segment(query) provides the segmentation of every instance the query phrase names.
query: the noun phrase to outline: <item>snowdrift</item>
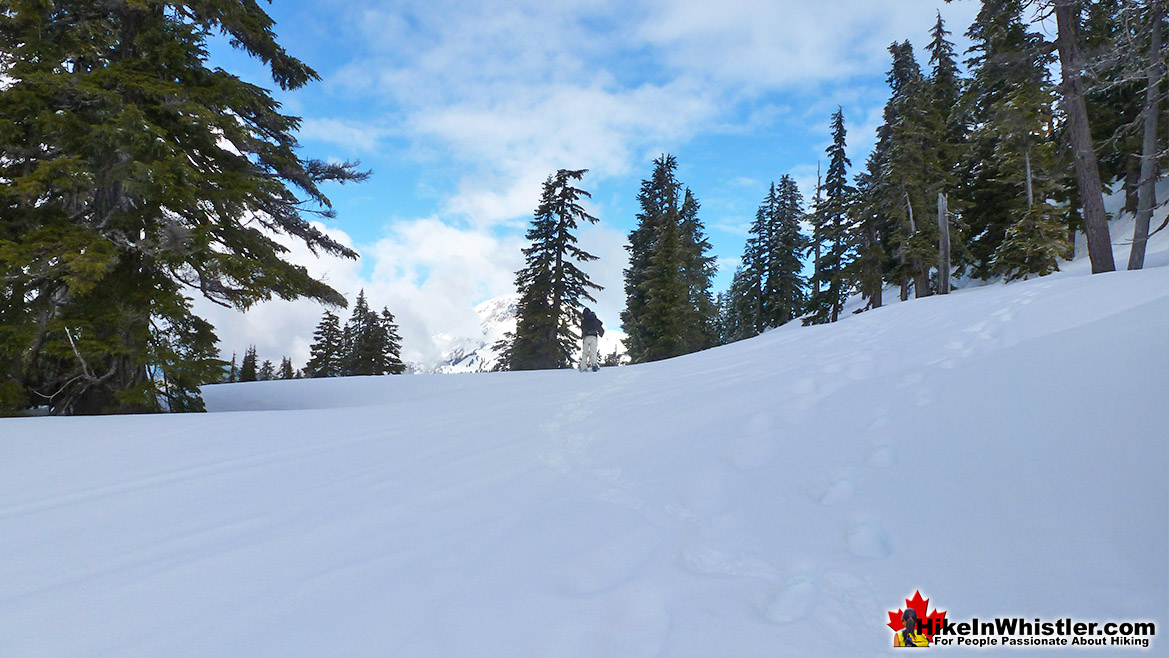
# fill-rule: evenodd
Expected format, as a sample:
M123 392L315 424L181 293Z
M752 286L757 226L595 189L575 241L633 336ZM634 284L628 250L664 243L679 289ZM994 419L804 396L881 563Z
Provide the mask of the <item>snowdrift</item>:
M204 390L212 414L0 420L0 653L6 656L414 656L543 656L568 657L870 655L894 651L887 617L918 590L953 618L1009 616L1169 622L1169 448L1165 428L1165 396L1169 385L1169 267L1094 276L1066 274L898 304L821 327L785 327L755 339L666 362L602 370L358 378L219 385ZM1169 638L1156 637L1153 652L1165 652Z

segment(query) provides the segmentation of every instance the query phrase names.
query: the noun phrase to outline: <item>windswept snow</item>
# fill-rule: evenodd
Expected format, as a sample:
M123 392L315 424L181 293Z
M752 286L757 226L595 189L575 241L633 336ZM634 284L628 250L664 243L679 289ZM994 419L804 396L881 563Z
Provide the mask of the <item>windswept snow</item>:
M678 657L877 654L892 651L887 615L918 589L953 618L1007 616L1156 621L1163 633L1169 620L1169 446L1164 401L1169 387L1169 267L1092 276L1077 272L902 303L816 328L785 327L755 339L665 362L582 373L571 371L330 379L213 386L204 392L212 413L199 415L8 419L0 428L0 656L414 656ZM1156 637L1153 651L1164 653L1169 638Z

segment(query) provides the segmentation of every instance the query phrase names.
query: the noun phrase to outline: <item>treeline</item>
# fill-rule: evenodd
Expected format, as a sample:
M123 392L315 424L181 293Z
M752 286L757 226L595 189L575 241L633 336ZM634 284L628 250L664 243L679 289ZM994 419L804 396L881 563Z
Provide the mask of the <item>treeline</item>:
M1086 233L1093 272L1114 270L1111 235L1103 209L1101 182L1122 182L1126 211L1136 217L1128 267L1141 268L1155 200L1154 185L1165 152L1166 130L1156 122L1166 95L1159 84L1165 61L1163 3L1111 0L1089 3L986 0L971 27L964 76L940 12L927 44L928 70L922 70L909 40L891 44L890 92L873 152L849 184L844 115L840 109L831 118L832 145L827 150L827 170L808 212L803 212L801 195L788 176L772 187L760 208L730 290L719 297L721 340L734 341L802 316L804 325L836 321L849 294L861 294L864 310L882 306L885 288L894 287L901 300L950 292L950 276L1008 280L1046 275L1058 269L1060 260L1073 257L1076 232ZM1036 22L1056 18L1058 40L1048 41ZM801 257L811 260L809 280L802 278ZM1049 73L1058 61L1063 76L1056 82ZM805 236L798 231L801 221L812 230Z
M1046 0L986 0L966 34L973 43L965 54L965 74L939 11L925 51L929 63L924 71L909 41L893 42L887 80L891 90L873 151L860 172L850 172L843 109L831 115L831 141L810 208L790 175L771 185L759 208L730 288L712 299L711 282L715 269L694 193L676 179L677 159L663 154L641 186L636 228L629 234L629 266L624 272L626 306L620 317L630 361L636 363L666 358L749 337L800 317L804 325L838 321L849 295L861 295L862 311L882 306L885 289L892 287L902 299L949 293L951 277L1016 279L1049 274L1073 254L1076 232L1085 233L1094 273L1115 269L1101 182L1124 181L1125 209L1136 217L1129 268L1141 268L1155 200L1154 187L1167 131L1157 129L1157 115L1166 95L1160 85L1165 14L1162 2ZM562 170L548 179L525 248L526 266L515 278L521 296L517 333L501 340L501 369L563 368L572 365L581 305L597 287L575 264L596 260L574 246L577 221L596 222L576 202L589 193L567 184L585 172ZM1036 24L1054 17L1059 38L1050 42ZM1053 80L1050 72L1058 61L1062 79Z
M310 348L310 358L303 370L294 368L289 357L283 357L278 367L266 359L259 365L257 352L254 345L248 347L241 362L237 366L237 354L233 355L220 382L226 383L360 375L403 374L407 368L400 358L401 340L393 314L384 306L380 314L371 310L362 289L354 304L350 318L342 328L338 316L326 309L314 335L314 341Z
M342 294L287 259L284 238L333 256L358 257L309 220L334 215L322 185L365 180L356 163L330 163L297 156L297 118L283 114L268 91L207 65L206 36L224 31L233 45L262 61L283 90L299 89L319 76L276 43L271 20L256 4L229 0L175 3L171 12L146 4L58 0L14 5L0 15L0 218L0 415L41 407L58 414L202 410L198 387L224 374L213 326L194 313L188 292L242 311L266 300L308 297L333 308L346 305ZM964 74L939 14L922 68L909 41L891 45L890 96L875 148L861 172L849 172L844 115L835 113L824 181L818 181L810 210L791 179L780 179L764 198L731 288L715 299L710 288L715 269L695 194L677 180L675 158L663 154L641 187L624 280L626 307L620 318L634 363L666 358L741 338L798 317L811 324L838 320L848 295L860 292L866 309L880 306L887 285L904 298L948 292L948 276L1019 278L1052 272L1083 231L1094 273L1115 269L1101 184L1123 180L1127 209L1136 218L1128 267L1141 268L1155 203L1154 186L1169 126L1157 122L1164 104L1164 1L984 0L972 26ZM581 306L597 288L577 265L593 259L574 244L578 222L596 222L581 207L580 171L559 171L546 182L516 285L523 299L516 333L505 342L506 368L563 367L572 356ZM363 310L365 333L348 344L338 318L325 312L305 375L381 374L401 368L389 349L392 319ZM813 262L809 277L795 265L805 257ZM1055 42L1037 26L1055 22ZM806 235L792 221L803 211Z

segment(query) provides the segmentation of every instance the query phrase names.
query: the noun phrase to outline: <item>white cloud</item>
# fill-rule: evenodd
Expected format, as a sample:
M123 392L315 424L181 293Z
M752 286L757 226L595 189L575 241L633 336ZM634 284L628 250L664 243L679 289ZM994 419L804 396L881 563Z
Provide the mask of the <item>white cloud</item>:
M871 143L872 107L884 101L885 90L839 84L857 75L886 69L889 42L909 38L922 47L937 4L923 0L826 0L816 3L753 0L644 2L515 0L507 3L408 0L387 5L369 0L355 3L347 21L354 38L353 59L328 77L328 85L345 92L376 98L399 121L405 136L434 162L461 171L441 210L484 228L529 214L543 178L558 168L589 168L597 178L625 176L648 155L674 150L697 133L737 133L793 117L789 103L757 102L762 95L795 88L818 91L821 101L801 107L805 127L819 129L837 104L844 105L848 116L865 115L852 132L861 148ZM378 138L378 128L326 121L308 128L362 148ZM977 8L961 3L945 7L951 25L965 25Z
M757 90L840 81L856 75L884 68L888 59L885 50L892 41L908 39L920 47L928 41L927 29L933 25L937 3L920 0L877 2L870 0L821 0L817 2L777 2L773 0L725 0L715 3L704 0L677 0L649 3L653 9L639 30L639 35L661 52L664 60L678 72L701 76L723 86ZM948 26L968 25L977 10L977 3L957 3L944 8Z
M298 133L299 140L314 140L343 147L352 151L367 152L377 149L380 141L395 132L387 127L350 119L324 118L307 118L302 120Z

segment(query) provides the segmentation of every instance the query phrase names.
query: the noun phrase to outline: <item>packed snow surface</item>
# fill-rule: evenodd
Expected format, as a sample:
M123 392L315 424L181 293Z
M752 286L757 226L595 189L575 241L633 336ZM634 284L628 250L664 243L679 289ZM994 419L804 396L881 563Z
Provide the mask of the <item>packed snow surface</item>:
M1157 621L1152 653L1169 651L1169 454L1165 414L1169 377L1169 271L1162 251L1147 270L1088 276L1082 271L901 303L819 327L785 327L747 341L664 362L583 373L571 371L353 378L207 386L209 414L1 420L0 432L0 655L16 657L141 656L189 657L578 657L857 656L893 652L888 617L918 590L953 619L1006 617ZM1133 653L1108 647L1093 655Z

